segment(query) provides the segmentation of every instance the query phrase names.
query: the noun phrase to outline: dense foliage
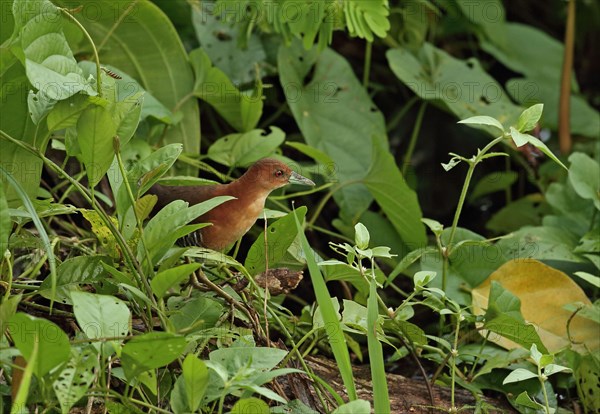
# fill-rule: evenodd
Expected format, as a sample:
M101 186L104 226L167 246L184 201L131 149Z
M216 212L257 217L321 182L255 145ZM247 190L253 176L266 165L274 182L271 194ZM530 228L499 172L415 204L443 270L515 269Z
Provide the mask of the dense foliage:
M186 1L148 0L18 0L2 2L0 37L1 118L0 123L0 408L14 411L68 412L76 406L118 412L284 412L391 413L387 374L395 373L451 388L450 401L430 401L451 412L490 410L484 396L504 398L520 413L600 412L600 214L600 134L598 66L590 40L599 24L600 6L592 2L552 1L541 6L507 1L285 0ZM196 185L235 180L251 163L268 156L279 158L318 184L313 190L286 186L269 197L263 229L258 224L230 253L177 245L177 240L204 225L190 222L229 199L221 196L196 205L176 200L151 217L156 197L146 193L154 183ZM305 278L292 293L271 296L255 276L280 268ZM335 389L313 372L307 356L334 358L345 390ZM359 398L353 364L369 363L372 398ZM309 380L313 404L281 386L292 376ZM454 395L459 387L473 393L473 405L458 407Z

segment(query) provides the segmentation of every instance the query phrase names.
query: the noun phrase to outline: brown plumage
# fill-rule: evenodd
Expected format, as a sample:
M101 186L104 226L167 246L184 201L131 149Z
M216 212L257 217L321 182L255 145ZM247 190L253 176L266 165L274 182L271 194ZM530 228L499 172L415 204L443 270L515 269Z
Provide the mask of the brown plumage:
M263 210L266 199L272 191L291 183L315 186L312 181L291 170L287 165L275 159L267 158L255 162L239 179L227 184L200 186L164 186L156 183L148 192L154 194L159 198L154 211L161 209L172 201L180 199L194 205L217 196L229 195L237 198L220 205L195 220L196 223L211 223L213 224L187 236L185 240L186 244L197 245L215 250L223 250L231 246L251 228Z

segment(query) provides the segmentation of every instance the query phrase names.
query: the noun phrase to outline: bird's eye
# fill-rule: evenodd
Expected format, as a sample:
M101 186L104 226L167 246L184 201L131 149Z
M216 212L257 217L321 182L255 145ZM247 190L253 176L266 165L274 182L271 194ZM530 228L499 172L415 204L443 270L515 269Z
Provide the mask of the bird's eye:
M281 170L276 170L274 175L279 178L280 176L281 178L284 174L285 173Z

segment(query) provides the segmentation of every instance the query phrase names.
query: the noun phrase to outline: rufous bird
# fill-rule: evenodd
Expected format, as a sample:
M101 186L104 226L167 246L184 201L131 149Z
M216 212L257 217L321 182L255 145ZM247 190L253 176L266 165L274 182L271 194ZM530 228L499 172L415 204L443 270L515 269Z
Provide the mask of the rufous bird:
M228 201L218 206L196 219L193 223L211 223L212 225L195 231L184 238L183 243L187 245L194 245L220 251L230 247L250 229L263 211L266 199L272 191L289 184L296 184L314 186L314 182L290 169L287 165L277 159L266 158L258 161L249 168L241 177L231 183L214 185L198 186L164 186L156 183L148 192L157 196L158 200L153 212L155 212L175 200L184 200L192 206L217 196L232 196L237 199Z

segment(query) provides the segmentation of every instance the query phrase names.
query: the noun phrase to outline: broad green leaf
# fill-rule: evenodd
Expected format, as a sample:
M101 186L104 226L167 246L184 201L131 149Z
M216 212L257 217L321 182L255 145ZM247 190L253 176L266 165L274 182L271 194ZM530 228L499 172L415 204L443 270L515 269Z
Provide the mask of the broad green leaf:
M220 69L213 67L210 59L203 48L192 50L189 56L196 78L193 90L194 95L208 103L235 129L242 132L248 132L255 128L262 114L263 109L262 94L262 86L259 82L254 93L242 93Z
M121 357L121 361L125 375L130 380L135 378L140 374L151 369L159 368L168 364L177 358L183 351L187 343L183 337L165 332L151 332L134 337L123 346Z
M39 380L51 370L68 359L70 354L71 347L67 335L62 331L60 327L46 319L38 318L22 313L17 313L11 319L9 325L10 334L14 341L15 345L27 361L34 365L33 371ZM35 348L38 352L37 358L33 359Z
M167 252L182 235L177 232L191 221L201 216L213 208L234 198L227 196L219 196L195 205L188 207L186 202L179 200L174 201L158 212L147 224L144 233L146 247L149 251L152 263L156 264ZM138 258L143 258L146 254L144 247L140 244L138 247Z
M27 76L31 84L41 91L49 98L57 101L65 99L81 91L94 96L96 93L84 78L81 70L78 66L62 30L64 21L60 11L53 3L47 0L23 0L13 2L13 15L15 19L15 26L18 36L18 44L21 49L17 54L26 68Z
M247 270L253 275L263 272L267 267L267 261L269 270L276 267L277 263L284 257L288 249L296 238L297 234L297 229L295 223L295 218L301 221L303 221L307 211L307 207L303 206L285 216L275 221L267 227L267 242L268 260L266 260L267 256L265 249L265 240L264 231L258 236L248 252L244 264Z
M528 395L527 391L524 391L516 397L515 402L516 403L525 407L530 408L537 411L542 410L544 410L545 407L541 404L531 399L532 398Z
M8 55L12 56L11 52L3 48L0 48L3 63L0 73L1 92L2 96L0 109L2 114L0 118L0 130L10 136L33 146L45 153L49 137L45 122L36 125L32 122L27 105L27 93L31 87L25 73L25 69L15 58L4 66L4 57ZM40 185L40 179L43 168L43 161L33 154L8 141L0 134L0 163L17 181L23 190L31 199L35 199ZM0 178L3 182L5 195L9 207L17 207L22 205L22 198L15 187L8 184L6 177L0 174Z
M595 275L590 274L586 272L580 272L574 272L574 274L592 285L600 289L600 277Z
M518 368L514 370L504 379L503 384L505 384L513 382L518 382L533 378L537 378L537 374L522 368Z
M161 176L169 170L183 150L182 144L170 144L162 147L140 160L134 163L131 168L127 173L127 179L134 194L140 196L146 192L150 187L158 181ZM111 171L108 176L113 192L116 196L117 213L122 221L125 214L131 206L131 201L127 193L127 189L123 184L123 178L119 168L115 161L111 167Z
M282 349L261 347L230 347L217 349L213 351L209 354L209 360L225 367L228 373L232 375L237 373L242 369L246 369L264 371L268 371L273 369L281 362L288 352Z
M425 42L415 54L405 48L390 49L387 53L387 58L391 69L399 79L422 99L442 102L445 107L459 119L465 119L475 116L487 116L497 120L500 124L509 125L515 123L522 109L514 104L494 78L487 74L476 59L460 60L453 57L446 52L430 44ZM498 136L498 125L483 124L482 128L493 136Z
M185 387L189 410L195 412L199 407L203 399L208 383L208 369L203 361L199 359L193 354L188 354L183 363L183 376L185 383Z
M533 130L541 117L543 111L544 105L542 104L536 104L524 110L519 117L516 128L519 132L527 132Z
M496 128L502 133L504 132L504 128L502 124L496 119L489 116L474 116L457 122L460 124L483 125L492 126Z
M125 102L129 101L134 97L143 93L143 102L141 106L141 110L140 117L142 120L148 117L152 117L164 123L171 125L175 122L173 113L151 94L144 89L137 81L122 70L111 65L104 64L102 67L118 75L122 79L115 79L114 81L116 88L116 100L119 102ZM96 66L94 62L86 61L82 61L78 63L87 73L96 74Z
M290 108L307 144L327 154L334 161L336 176L330 179L341 184L362 180L367 174L372 163L373 144L370 138L374 136L382 148L387 148L387 142L384 119L357 78L352 68L346 59L332 50L326 49L319 55L316 48L305 51L299 41L294 41L291 47L280 47L278 54L278 65L280 73L280 81ZM372 198L367 189L360 183L345 186L333 195L343 214L356 218L369 207Z
M201 296L185 301L179 300L175 298L171 299L168 303L171 314L169 319L176 331L179 332L191 333L208 329L213 328L221 316L223 309L222 305L218 302L212 299Z
M384 146L380 144L379 140L373 139L372 163L364 182L367 187L409 249L412 250L427 246L427 241L424 224L421 222L422 214L416 193L408 186L396 164L393 157Z
M511 237L502 239L496 243L495 249L507 258L531 258L541 260L557 260L573 262L584 262L585 260L573 252L579 240L570 232L564 229L548 226L533 227L526 226L513 233Z
M182 265L160 272L152 279L151 283L152 291L156 296L160 298L170 289L189 277L190 274L201 267L201 263L191 263Z
M130 331L131 317L130 310L124 302L113 296L94 294L86 292L72 291L71 296L75 317L83 333L89 338L94 339L102 338L125 337ZM116 344L121 341L115 340Z
M74 15L87 30L93 39L102 42L97 44L101 62L108 67L114 67L138 81L139 85L171 111L177 111L176 115L180 121L167 128L161 138L161 144L182 143L185 151L194 154L199 153L200 141L200 118L197 102L187 98L193 87L194 81L193 73L181 40L169 19L156 5L149 1L135 2L128 0L124 2L109 0L100 0L92 3L83 3L80 12ZM183 170L192 174L193 168L185 166ZM82 44L82 48L88 49L88 44ZM68 3L62 0L60 4Z
M504 289L519 299L521 303L520 310L525 321L536 326L531 334L529 328L519 327L514 318L507 314L495 315L493 320L485 322L485 328L507 337L512 336L511 341L523 344L530 340L530 345L524 347L529 349L532 343L536 343L537 347L544 353L553 353L569 345L579 353L600 348L600 338L597 334L597 324L564 308L564 306L576 302L592 305L587 296L571 278L561 272L535 260L527 259L516 259L508 262L495 271L486 281L472 291L473 304L475 314L480 315L484 314L484 309L494 306L501 312L515 308L514 300L503 294L498 297L501 303L491 304L490 289L492 282L499 282ZM489 339L507 349L515 349L515 344L492 335ZM533 339L539 335L543 344ZM533 325L527 325L533 330Z
M572 370L571 368L555 364L549 364L545 366L544 370L544 374L548 376L556 374L562 372L571 372Z
M521 301L509 291L503 288L501 284L492 280L489 295L488 307L484 316L486 321L490 321L499 316L506 315L518 322L524 322L524 319L521 313Z
M76 95L72 96L67 99L59 101L48 115L47 119L48 131L54 131L77 126L77 121L82 112L91 104L89 97L81 94Z
M79 291L81 286L86 284L97 285L103 282L102 276L104 271L102 266L102 262L108 259L103 256L77 256L66 260L58 266L57 271L56 291L55 300L67 304L71 304L70 296L70 292L75 290ZM39 287L38 293L49 299L52 297L52 284L50 278L46 278Z
M114 157L113 139L117 133L117 124L115 123L111 113L107 108L101 106L93 105L86 108L80 116L77 122L77 136L82 158L85 165L90 187L95 187L109 169Z
M586 154L577 152L572 154L569 158L571 165L569 169L569 181L579 196L583 198L592 200L597 209L600 210L600 166L597 160L592 159Z
M472 202L485 195L508 189L517 181L518 173L513 171L497 171L486 175L479 179L469 196L469 201Z
M255 31L246 29L243 25L248 16L236 5L226 1L221 14L218 7L208 2L202 2L193 6L191 20L200 46L216 67L230 79L233 85L242 85L252 83L256 78L257 74L261 79L266 75L267 58L260 35ZM237 20L234 25L227 21L231 14L236 11L244 13L242 20ZM273 7L274 5L260 4L256 3L248 7ZM244 44L241 48L239 43L243 38ZM232 93L234 90L226 90L225 93Z
M493 215L491 219L486 224L486 228L497 234L505 234L511 232L518 231L522 228L528 226L537 226L542 224L542 217L552 212L542 195L533 193L509 203Z
M252 397L238 400L233 407L230 414L243 414L247 413L258 414L269 414L270 412L269 407L266 402L257 398Z
M10 325L10 321L13 316L16 312L18 304L21 300L22 296L21 294L17 295L13 295L7 298L3 299L0 305L0 335L3 335Z
M368 401L360 399L356 399L358 400L351 401L340 406L334 410L331 414L363 414L371 412L371 405Z
M98 359L96 354L91 347L83 349L71 349L71 357L52 384L63 413L64 414L69 413L72 406L85 395L96 376L96 372L99 368Z
M513 72L520 74L506 83L506 90L515 101L527 106L537 103L543 103L545 111L542 126L554 130L558 130L559 100L559 94L557 88L561 81L564 50L562 41L533 26L520 23L508 22L498 26L501 31L500 35L492 36L480 39L481 47ZM579 86L574 78L570 103L571 108L569 125L572 134L600 138L600 117L598 113L579 92ZM475 3L469 3L471 8ZM486 2L482 7L488 7Z
M272 126L270 134L263 130L257 129L242 133L230 134L215 141L208 150L208 157L214 161L231 167L242 166L247 166L261 159L272 155L275 151L285 140L285 133L280 129Z

